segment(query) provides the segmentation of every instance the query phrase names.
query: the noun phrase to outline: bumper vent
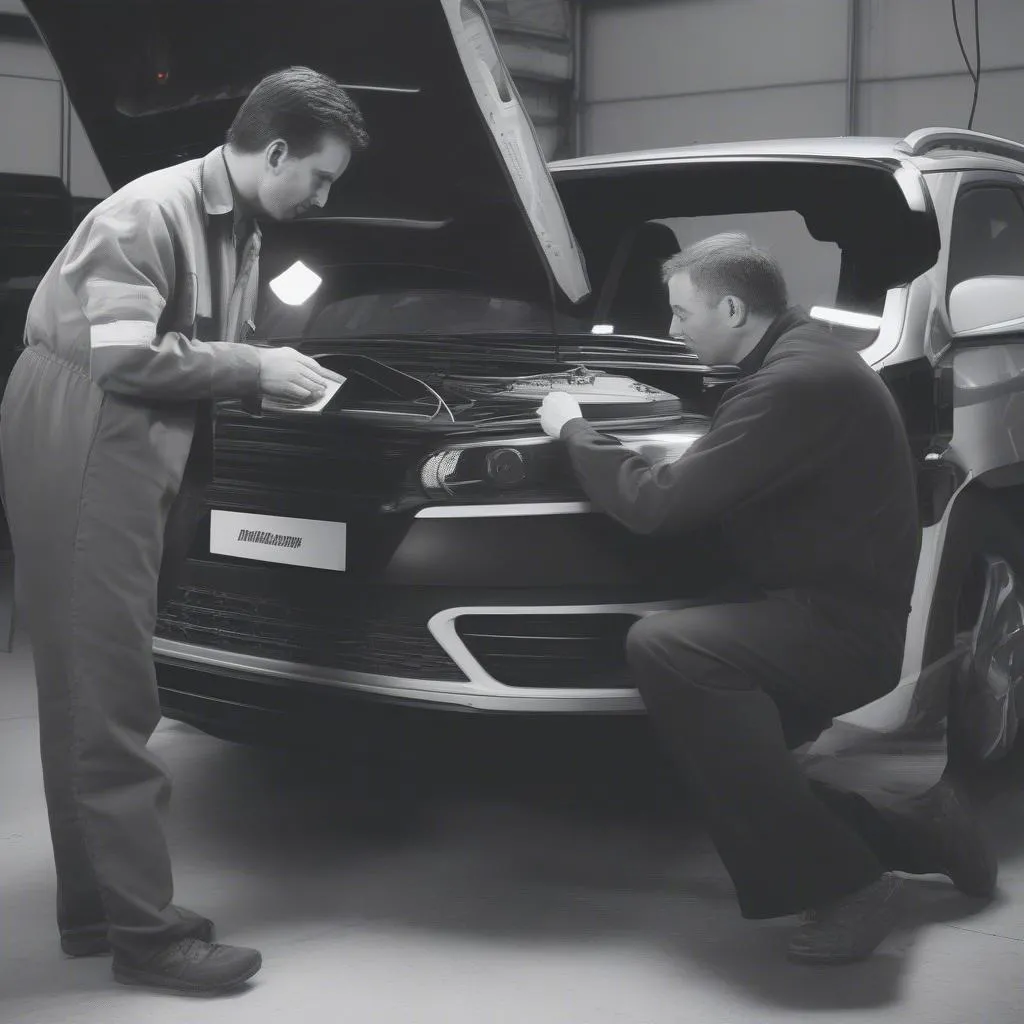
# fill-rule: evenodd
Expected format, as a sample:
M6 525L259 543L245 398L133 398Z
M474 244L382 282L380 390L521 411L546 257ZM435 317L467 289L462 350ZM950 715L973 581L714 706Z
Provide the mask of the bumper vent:
M485 670L500 683L517 687L599 689L630 688L625 657L625 638L629 629L637 619L635 615L603 613L599 614L515 615L464 615L456 620L455 627L459 637Z

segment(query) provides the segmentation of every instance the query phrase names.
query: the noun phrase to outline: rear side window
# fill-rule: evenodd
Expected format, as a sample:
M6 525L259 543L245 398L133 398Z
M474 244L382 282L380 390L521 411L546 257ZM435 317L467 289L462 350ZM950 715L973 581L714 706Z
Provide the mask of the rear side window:
M966 189L957 200L951 233L947 279L947 296L956 285L970 278L986 276L1024 276L1024 205L1017 190L1006 187L983 186Z

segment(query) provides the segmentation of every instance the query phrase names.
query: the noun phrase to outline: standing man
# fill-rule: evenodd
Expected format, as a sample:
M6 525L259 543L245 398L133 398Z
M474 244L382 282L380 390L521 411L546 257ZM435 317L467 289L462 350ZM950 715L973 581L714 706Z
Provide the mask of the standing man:
M336 81L298 66L271 74L243 102L222 146L201 158L146 175L115 192L88 215L42 280L29 309L24 350L13 371L0 410L0 460L20 598L35 656L44 783L57 871L57 916L63 950L72 957L113 951L113 972L117 981L212 994L239 985L260 970L261 956L254 950L212 944L212 922L172 905L172 870L161 819L171 788L165 767L146 746L161 716L152 652L162 560L168 576L183 555L211 464L213 400L243 399L256 411L263 395L298 403L317 399L337 376L291 348L259 348L241 342L256 303L260 231L255 218L288 219L325 202L331 186L368 141L360 111Z
M554 392L539 410L544 431L564 441L576 473L595 506L638 534L666 535L718 523L742 579L702 605L643 617L626 639L629 666L652 719L706 819L712 839L734 883L742 915L755 920L808 912L788 949L791 960L813 964L845 963L867 957L895 924L894 901L901 883L892 870L947 874L964 893L987 898L995 888L996 866L960 797L945 784L906 808L879 810L861 796L808 782L789 751L817 737L834 718L870 703L898 685L919 547L915 470L901 415L887 388L856 352L841 346L797 309L787 307L786 284L775 261L741 234L722 234L697 243L664 264L673 316L672 332L709 364L737 364L744 376L724 394L707 433L674 463L655 466L588 426L572 396Z

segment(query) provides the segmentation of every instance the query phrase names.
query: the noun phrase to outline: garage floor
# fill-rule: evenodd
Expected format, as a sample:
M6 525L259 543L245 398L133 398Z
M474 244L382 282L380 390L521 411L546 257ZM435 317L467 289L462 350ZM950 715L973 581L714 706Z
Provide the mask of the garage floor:
M357 749L295 753L235 746L165 721L153 741L177 779L170 826L178 901L215 918L221 940L256 946L264 953L264 969L243 992L213 1002L123 988L110 979L108 960L67 960L59 951L52 916L54 886L41 786L30 653L21 639L12 655L0 655L0 932L0 1020L5 1024L268 1022L283 1014L293 1022L589 1024L604 1022L759 1024L805 1020L1007 1024L1021 1020L1024 995L1024 757L1016 756L978 784L979 796L1002 857L1001 893L996 903L980 908L939 879L915 880L907 886L906 923L869 963L830 971L791 967L782 957L792 920L751 924L738 917L726 877L705 837L687 817L651 746L644 721L528 724L440 718L395 743L391 729L367 729Z

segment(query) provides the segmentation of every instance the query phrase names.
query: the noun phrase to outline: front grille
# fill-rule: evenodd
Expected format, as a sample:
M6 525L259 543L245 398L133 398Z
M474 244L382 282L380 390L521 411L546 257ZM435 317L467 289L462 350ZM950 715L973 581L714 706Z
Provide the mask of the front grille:
M254 418L227 410L218 413L215 433L212 501L224 507L243 507L256 512L257 506L286 504L291 509L315 509L320 518L350 515L355 509L377 510L382 502L400 495L429 442L422 436L385 432L334 417L303 420L269 417Z
M356 592L329 603L315 600L315 593L303 600L293 591L286 600L255 594L228 593L212 587L184 586L158 619L157 637L219 650L302 664L405 678L464 681L465 677L430 634L424 616L405 616Z
M625 635L637 619L633 614L479 615L460 616L455 623L456 631L471 653L494 679L506 685L520 687L599 689L630 687L625 657Z

